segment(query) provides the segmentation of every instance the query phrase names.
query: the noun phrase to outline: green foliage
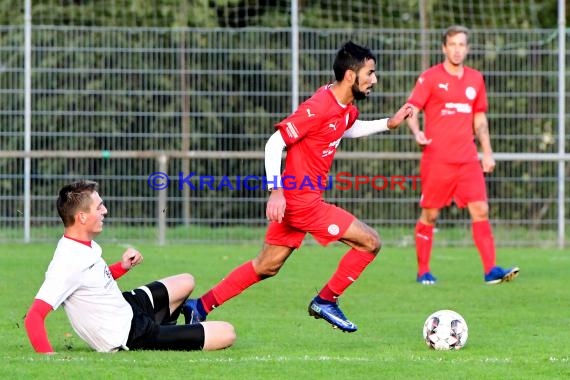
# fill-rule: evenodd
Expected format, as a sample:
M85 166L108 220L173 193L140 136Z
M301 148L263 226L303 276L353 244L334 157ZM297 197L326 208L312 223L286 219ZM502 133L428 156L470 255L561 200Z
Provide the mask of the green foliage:
M115 354L99 354L90 350L73 331L62 310L51 312L46 323L49 337L58 354L54 356L43 356L33 353L21 322L40 285L54 248L54 244L4 245L0 246L0 291L0 327L4 333L0 353L3 363L0 375L4 378L31 378L37 375L43 379L88 378L154 379L188 377L206 379L238 378L243 379L276 379L309 378L313 379L354 378L426 379L440 378L447 373L463 379L553 379L570 377L569 356L565 348L570 337L568 330L567 291L561 284L567 280L566 265L569 252L557 250L515 249L499 251L499 260L502 265L518 264L522 273L514 282L495 286L484 285L476 249L439 249L434 253L432 269L441 282L430 288L415 283L416 262L413 250L384 247L381 254L341 298L342 309L360 328L355 334L345 334L333 329L326 323L309 317L306 310L309 301L328 279L346 248L335 245L328 248L304 246L291 257L278 275L254 286L210 314L210 320L227 320L235 326L238 336L235 346L221 352L122 352ZM145 256L145 262L119 280L120 287L125 290L177 273L190 272L195 276L197 283L195 295L200 296L233 268L256 255L259 246L223 246L209 245L160 246L138 246ZM461 351L440 352L428 350L421 336L423 322L434 310L452 308L464 315L469 327L469 341ZM111 264L118 259L125 247L103 244L105 259Z

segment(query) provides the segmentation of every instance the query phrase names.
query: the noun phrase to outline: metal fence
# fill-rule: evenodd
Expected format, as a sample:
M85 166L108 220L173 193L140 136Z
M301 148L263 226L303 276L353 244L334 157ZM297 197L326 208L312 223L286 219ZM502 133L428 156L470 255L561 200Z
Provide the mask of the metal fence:
M267 193L258 187L263 173L263 147L275 124L318 87L331 79L331 64L337 47L350 38L377 51L379 82L370 99L359 104L362 120L388 116L405 101L426 59L432 64L441 61L439 31L429 31L427 48L419 44L421 31L388 29L333 30L299 29L298 89L292 89L293 53L290 28L203 29L193 28L113 28L34 26L32 30L30 149L25 153L25 115L26 77L23 26L0 27L4 43L0 50L0 241L25 241L25 208L29 208L32 241L53 240L62 229L54 207L57 190L67 182L83 177L99 181L109 212L109 225L101 240L135 239L161 243L188 242L259 242L265 229L264 209ZM556 245L562 218L564 235L569 217L568 135L559 136L559 123L568 120L568 112L560 119L559 33L555 29L535 30L474 30L469 63L485 74L490 104L489 117L493 144L499 160L495 174L487 178L492 218L498 245ZM353 141L343 139L331 176L376 177L375 183L348 189L336 187L327 192L327 197L379 229L388 244L413 245L412 232L418 213L419 186L415 188L412 177L418 174L418 151L406 127L394 132ZM437 244L471 244L466 211L452 207L443 211ZM153 190L148 176L159 171L169 175L171 182L165 190ZM26 156L30 165L31 195L29 206L24 200ZM210 175L213 180L200 188L200 178ZM565 211L560 218L560 188ZM398 185L398 176L410 178ZM567 71L563 81L569 89ZM565 93L565 110L570 109Z

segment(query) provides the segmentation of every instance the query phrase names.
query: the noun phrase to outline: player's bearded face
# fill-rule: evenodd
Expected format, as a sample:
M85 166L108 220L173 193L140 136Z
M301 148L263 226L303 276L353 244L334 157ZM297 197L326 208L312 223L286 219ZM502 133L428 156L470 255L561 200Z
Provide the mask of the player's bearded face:
M365 64L356 74L355 80L352 86L352 93L355 100L361 100L366 98L370 93L370 92L377 80L375 72L375 60L370 59L365 62Z
M352 86L352 93L355 99L358 100L362 100L366 98L369 91L367 88L366 92L360 90L360 82L358 77L357 76L355 82Z

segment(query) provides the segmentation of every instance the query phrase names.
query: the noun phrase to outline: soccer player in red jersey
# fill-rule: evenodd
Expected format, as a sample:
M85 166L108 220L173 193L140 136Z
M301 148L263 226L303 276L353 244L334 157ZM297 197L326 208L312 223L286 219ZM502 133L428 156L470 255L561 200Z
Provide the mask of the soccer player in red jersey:
M407 102L414 107L413 115L408 121L408 125L416 140L423 150L420 166L422 192L420 202L421 214L415 228L415 238L418 267L417 282L427 285L435 284L436 279L429 270L434 228L440 209L449 205L454 201L459 208L467 207L472 221L472 235L483 265L485 283L495 284L514 279L519 274L519 268L504 269L496 265L495 245L488 214L488 205L484 173L491 173L495 168L486 114L488 105L484 80L480 72L463 64L469 49L469 30L462 26L451 26L443 33L442 40L443 62L428 69L420 75ZM418 113L424 111L424 131L420 129ZM482 151L482 160L479 164L475 135Z
M410 115L412 107L404 104L391 118L367 121L358 120L359 112L353 101L366 98L377 81L376 74L376 59L371 51L352 42L347 42L338 50L333 66L335 82L320 88L314 95L299 106L293 114L276 124L277 131L268 139L265 149L265 163L268 187L270 194L266 209L266 215L269 222L264 244L258 256L236 268L210 290L198 299L189 299L183 308L187 323L194 323L204 320L208 313L259 281L276 275L292 252L301 245L305 235L309 232L322 246L339 240L350 247L339 263L335 272L327 283L309 305L309 314L316 318L321 318L342 331L353 332L357 330L357 326L346 318L338 306L337 299L361 274L377 255L382 245L377 232L347 211L324 201L322 195L326 185L326 179L339 144L343 138L361 137L396 128ZM285 147L287 151L285 169L281 173L281 156Z

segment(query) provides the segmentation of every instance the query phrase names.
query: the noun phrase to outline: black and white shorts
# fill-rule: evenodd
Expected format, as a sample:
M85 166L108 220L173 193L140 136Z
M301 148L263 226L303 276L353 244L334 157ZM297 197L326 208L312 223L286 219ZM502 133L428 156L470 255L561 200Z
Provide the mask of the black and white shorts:
M123 292L123 297L131 306L134 313L126 346L130 349L170 349L201 350L204 344L204 330L201 324L177 326L175 324L180 312L180 308L171 315L170 312L168 291L165 285L158 281L156 281L127 292Z

